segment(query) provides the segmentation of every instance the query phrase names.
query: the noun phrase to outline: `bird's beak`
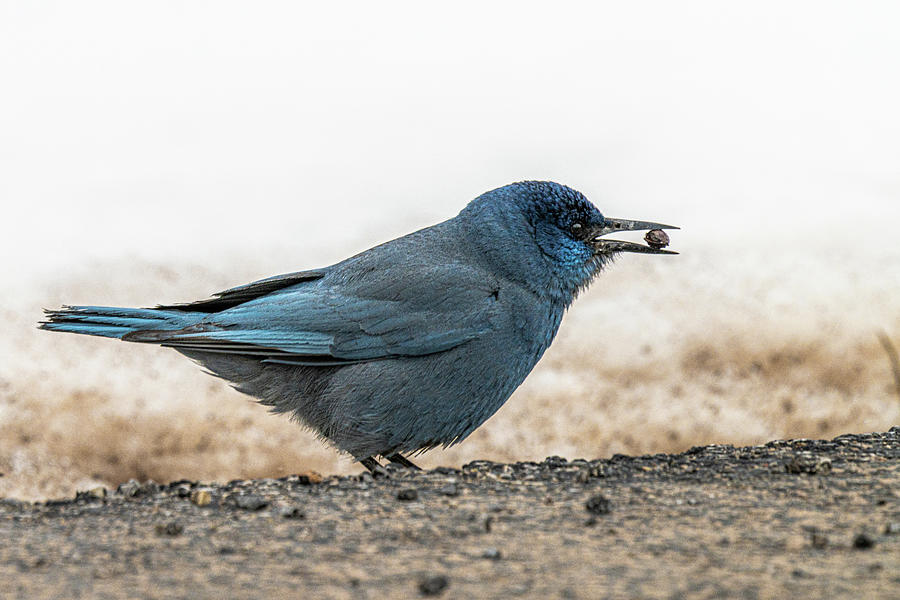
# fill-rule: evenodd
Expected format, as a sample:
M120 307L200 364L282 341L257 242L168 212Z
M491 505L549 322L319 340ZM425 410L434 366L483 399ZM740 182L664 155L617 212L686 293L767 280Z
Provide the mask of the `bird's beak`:
M655 254L679 254L676 252L662 249L663 245L667 245L669 239L661 231L659 236L663 241L662 245L658 243L647 245L625 241L606 239L601 237L611 233L626 231L678 229L678 227L659 223L611 218L607 217L603 226L595 229L592 233L591 239L595 253L629 252Z

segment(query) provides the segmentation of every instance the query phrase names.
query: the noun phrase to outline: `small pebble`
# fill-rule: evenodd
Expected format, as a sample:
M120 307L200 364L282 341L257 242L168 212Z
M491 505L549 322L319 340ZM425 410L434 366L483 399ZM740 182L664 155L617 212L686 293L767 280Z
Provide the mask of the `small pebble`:
M491 547L484 550L482 554L482 558L493 560L500 560L502 556L500 551L496 548Z
M118 493L126 497L133 497L138 495L141 487L139 483L133 479L128 480L130 481L120 484L117 488L117 493Z
M130 479L128 482L120 484L117 488L117 493L126 497L134 497L153 494L159 491L160 487L156 482L149 480L142 484L134 479Z
M447 577L440 575L428 577L420 582L418 587L422 594L428 596L433 596L441 594L448 586L449 584Z
M323 476L317 472L313 471L302 473L297 475L299 483L304 485L317 484L323 482Z
M853 544L854 548L859 549L870 549L875 546L875 541L872 537L865 533L859 533L854 537Z
M810 533L810 542L813 548L820 549L824 549L828 544L828 539L826 535L820 532L815 531Z
M176 536L180 535L183 531L183 525L176 521L169 521L171 522L156 524L155 529L157 535Z
M21 566L25 569L34 569L44 567L48 565L49 561L46 557L42 556L38 556L30 559L25 559L20 562Z
M805 452L793 456L785 462L785 471L792 474L826 474L830 472L832 467L831 459L824 457L817 457Z
M141 484L139 492L144 495L154 494L160 491L163 486L159 484L152 480L148 480Z
M212 495L210 490L206 488L201 488L191 492L190 499L192 503L200 507L209 505L212 501Z
M599 494L592 497L586 502L585 506L588 512L595 515L604 515L611 512L611 502L604 496Z
M568 461L564 458L559 456L550 456L545 459L544 464L551 468L558 468L566 466Z
M485 532L490 533L492 529L492 525L493 523L494 517L490 515L486 515L483 519L482 524Z
M258 511L268 506L269 502L259 495L253 494L246 494L232 497L235 505L239 508L252 511Z
M446 496L454 497L459 495L458 487L454 484L450 483L438 489L438 492Z
M301 519L305 518L305 515L301 509L297 507L283 507L279 510L279 514L284 518L291 519Z
M75 501L86 500L90 501L97 500L101 500L105 499L107 495L107 491L105 487L99 486L88 490L76 492Z
M397 494L397 499L401 501L413 501L418 498L418 494L417 490L412 488L400 490Z

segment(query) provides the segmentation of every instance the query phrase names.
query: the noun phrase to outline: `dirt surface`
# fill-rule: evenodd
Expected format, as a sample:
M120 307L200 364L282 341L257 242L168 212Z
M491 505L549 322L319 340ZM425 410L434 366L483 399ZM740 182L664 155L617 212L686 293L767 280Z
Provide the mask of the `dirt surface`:
M436 596L447 598L762 598L809 597L900 598L900 427L884 433L840 436L831 441L779 441L756 447L708 446L673 455L620 456L590 462L552 457L541 463L500 464L476 461L462 468L414 472L389 469L388 477L297 475L276 480L236 481L221 485L182 481L164 485L130 482L107 494L103 488L80 493L76 498L32 504L0 499L0 597L7 598L297 598L366 598Z

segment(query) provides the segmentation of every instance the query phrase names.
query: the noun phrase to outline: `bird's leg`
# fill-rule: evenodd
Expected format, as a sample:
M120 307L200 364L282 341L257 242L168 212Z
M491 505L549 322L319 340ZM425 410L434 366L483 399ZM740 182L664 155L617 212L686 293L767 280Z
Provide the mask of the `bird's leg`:
M372 455L363 459L358 460L374 477L381 476L385 476L388 474L386 470Z
M385 457L385 458L392 463L397 464L405 468L417 470L421 470L422 469L399 453L394 453Z

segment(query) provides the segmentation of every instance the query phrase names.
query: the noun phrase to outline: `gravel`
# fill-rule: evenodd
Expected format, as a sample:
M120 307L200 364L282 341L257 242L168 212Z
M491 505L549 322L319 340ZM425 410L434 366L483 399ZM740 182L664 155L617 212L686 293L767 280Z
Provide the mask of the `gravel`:
M544 461L507 464L479 461L461 467L420 471L390 470L388 476L325 477L312 473L272 479L218 483L183 480L164 485L128 481L113 491L87 490L73 497L32 503L0 498L0 597L207 598L236 597L414 597L418 596L564 598L786 597L893 598L900 584L900 427L887 432L841 436L832 440L777 441L755 447L702 446L683 453L616 457L589 461L552 457Z

